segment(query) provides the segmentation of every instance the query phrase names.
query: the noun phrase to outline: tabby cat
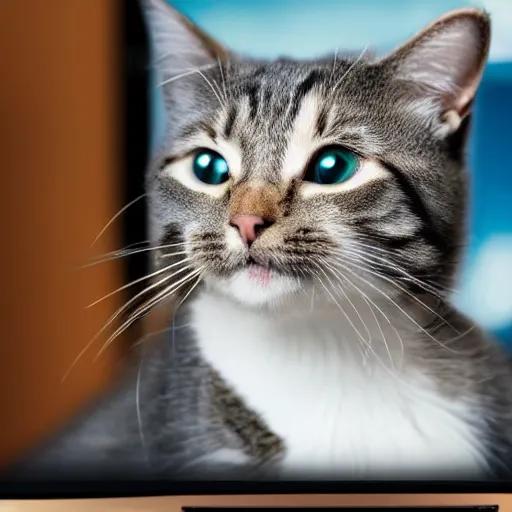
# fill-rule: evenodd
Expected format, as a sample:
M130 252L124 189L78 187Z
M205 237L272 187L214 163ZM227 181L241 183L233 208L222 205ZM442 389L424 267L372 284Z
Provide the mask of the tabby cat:
M467 197L466 146L474 97L488 57L491 21L485 12L470 8L448 12L386 57L363 53L306 60L252 60L227 49L161 0L144 0L144 6L169 123L162 144L147 173L154 276L135 315L140 316L171 296L179 298L174 327L156 346L146 350L138 368L118 389L27 463L23 474L93 475L135 477L277 479L485 479L508 475L512 461L512 371L506 352L449 303L464 243Z

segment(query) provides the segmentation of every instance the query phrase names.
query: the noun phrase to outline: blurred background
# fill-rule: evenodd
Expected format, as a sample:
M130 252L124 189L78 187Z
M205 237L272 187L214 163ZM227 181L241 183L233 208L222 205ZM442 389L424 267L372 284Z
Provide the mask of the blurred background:
M42 438L100 393L113 378L120 362L131 356L133 346L144 329L134 329L96 358L107 336L90 341L126 297L122 292L89 309L85 306L147 272L144 255L79 269L94 257L147 239L143 183L146 160L158 143L165 120L156 81L148 69L147 35L136 0L27 0L23 2L3 2L0 20L0 45L6 51L0 84L0 152L2 159L0 211L3 249L0 253L2 292L0 355L0 407L2 422L0 441L0 466ZM491 56L477 100L470 150L473 183L470 242L459 290L454 299L460 308L512 347L512 52L512 6L505 0L475 2L450 0L258 0L172 0L172 4L210 33L235 50L258 57L294 56L306 57L346 50L361 50L368 45L385 53L448 9L471 5L485 7L493 17ZM115 218L124 205L134 203ZM114 218L107 231L101 231Z

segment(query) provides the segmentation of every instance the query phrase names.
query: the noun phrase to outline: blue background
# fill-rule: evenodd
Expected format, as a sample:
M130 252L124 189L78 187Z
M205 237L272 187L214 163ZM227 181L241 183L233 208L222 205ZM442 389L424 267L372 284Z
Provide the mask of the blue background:
M454 8L472 5L487 8L493 19L493 35L490 60L475 105L475 116L470 147L470 160L473 185L469 245L459 286L454 301L463 311L512 346L512 47L512 37L509 32L512 25L512 3L508 8L506 0L493 0L474 2L449 0L171 0L172 5L188 16L215 37L235 50L256 57L274 57L284 55L298 57L312 57L340 50L361 50L366 46L385 52L396 46L441 14ZM163 125L163 109L158 94L153 87L151 94L153 106L153 147L157 141Z

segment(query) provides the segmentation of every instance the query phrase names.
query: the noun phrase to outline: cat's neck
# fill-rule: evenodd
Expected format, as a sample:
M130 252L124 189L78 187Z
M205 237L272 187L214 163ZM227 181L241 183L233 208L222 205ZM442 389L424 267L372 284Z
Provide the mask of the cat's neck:
M324 302L306 297L299 297L288 307L261 309L248 308L212 291L204 290L192 303L192 323L198 337L200 346L206 358L215 366L227 364L234 360L243 365L244 360L253 365L256 356L286 363L308 372L311 366L323 364L337 358L342 365L360 367L365 374L371 365L377 365L393 371L402 365L407 344L405 338L410 334L401 329L401 325L392 314L381 307L375 308L360 298L353 297L343 303Z

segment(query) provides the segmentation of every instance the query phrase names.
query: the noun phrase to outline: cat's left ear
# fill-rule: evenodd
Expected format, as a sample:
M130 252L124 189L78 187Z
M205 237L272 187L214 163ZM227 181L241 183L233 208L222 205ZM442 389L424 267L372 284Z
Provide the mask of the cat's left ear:
M202 104L207 97L215 94L208 85L208 80L204 77L213 77L217 73L222 62L228 62L229 52L219 43L210 36L204 32L191 21L163 0L140 0L147 24L153 52L153 67L159 72L166 102L174 111L193 106L198 99Z
M156 63L165 63L172 66L177 65L202 66L217 62L217 58L224 59L227 55L227 50L210 36L197 27L194 23L168 4L163 0L140 0L149 26L150 36L155 54Z
M490 41L490 18L486 12L478 9L466 8L452 11L439 18L392 53L381 62L392 67L396 78L409 84L423 98L429 98L437 108L436 114L443 125L445 134L456 131L462 120L469 112L483 73L488 57Z

